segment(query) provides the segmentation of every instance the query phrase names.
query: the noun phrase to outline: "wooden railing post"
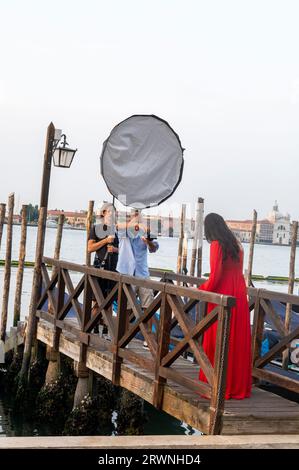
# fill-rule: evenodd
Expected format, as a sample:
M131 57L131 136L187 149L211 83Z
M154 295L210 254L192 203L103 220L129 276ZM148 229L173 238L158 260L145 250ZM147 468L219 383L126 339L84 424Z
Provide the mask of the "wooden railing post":
M260 356L263 338L264 323L265 313L261 306L261 294L260 296L261 290L258 288L255 302L254 313L253 325L252 332L252 368L254 368L256 362Z
M58 378L60 371L59 343L60 336L62 330L58 327L56 323L58 318L58 315L64 304L65 283L64 279L62 275L62 268L55 267L55 273L58 269L58 281L57 296L56 309L53 304L52 308L54 315L54 323L53 340L52 347L47 344L47 358L49 362L48 365L45 380L45 384L53 383Z
M123 359L118 355L119 347L119 342L125 333L126 329L127 321L126 319L127 315L127 298L124 291L122 287L122 282L120 278L118 289L118 306L117 319L116 334L114 339L113 350L112 380L113 385L119 385L120 379L121 366Z
M79 362L75 363L75 373L78 378L78 380L74 397L74 407L76 407L89 392L89 371L86 365L86 356L88 344L80 342ZM84 292L83 303L83 314L81 331L84 332L87 325L90 320L91 316L92 296L92 289L90 283L88 274L85 274Z
M219 308L216 343L216 348L214 362L214 379L212 389L212 393L210 405L210 413L209 434L221 434L222 422L224 408L226 381L228 356L229 342L231 307L221 305Z
M169 350L170 339L170 335L172 316L172 310L167 300L167 295L165 291L162 294L162 302L160 312L160 317L158 337L158 350L156 359L155 370L155 376L153 398L153 404L156 408L160 409L162 408L164 391L164 386L166 383L166 379L160 376L160 369L163 358L168 354Z

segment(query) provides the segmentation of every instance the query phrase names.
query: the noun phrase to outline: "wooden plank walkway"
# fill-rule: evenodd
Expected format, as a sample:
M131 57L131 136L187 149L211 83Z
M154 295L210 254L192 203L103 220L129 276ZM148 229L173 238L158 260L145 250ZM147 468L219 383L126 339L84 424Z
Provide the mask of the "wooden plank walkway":
M291 449L299 449L299 435L263 435L241 436L181 436L179 435L175 436L162 435L158 436L46 436L24 437L0 437L0 449L94 449L107 451L117 449L183 449Z
M299 434L299 404L290 401L254 386L251 398L243 400L226 400L223 420L222 435L244 434ZM208 433L210 412L209 407L209 401L201 397L195 392L183 386L168 379L163 398L162 410L206 434ZM154 391L154 372L131 363L126 358L121 365L120 386L136 394L153 405ZM87 346L86 365L89 369L112 381L113 357L112 352L106 350L105 346L98 347ZM59 342L59 351L77 362L80 358L80 341L70 332L62 331ZM198 377L199 367L181 356L172 366L173 370L179 372L186 377L194 380ZM50 346L53 346L54 332L53 325L41 319L38 323L37 339ZM150 359L150 352L142 347L142 341L134 340L127 345L127 350L132 351L142 359ZM76 320L65 320L71 326L77 326Z

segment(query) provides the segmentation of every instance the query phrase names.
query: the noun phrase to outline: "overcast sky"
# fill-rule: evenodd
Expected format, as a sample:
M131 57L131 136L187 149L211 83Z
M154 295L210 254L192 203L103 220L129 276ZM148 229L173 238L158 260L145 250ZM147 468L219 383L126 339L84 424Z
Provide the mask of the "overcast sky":
M207 211L219 212L226 218L250 218L254 207L261 219L268 213L277 198L281 212L290 212L292 219L299 219L298 187L299 153L299 1L260 0L256 1L144 0L0 0L0 202L6 202L8 193L14 191L18 203L38 203L46 129L50 121L67 134L70 145L79 148L71 170L53 169L51 182L49 208L84 209L92 198L98 202L110 198L99 172L99 158L103 142L118 122L133 114L155 114L167 120L180 137L185 151L185 169L181 185L169 201L173 204L181 202L194 203L198 195L205 198Z

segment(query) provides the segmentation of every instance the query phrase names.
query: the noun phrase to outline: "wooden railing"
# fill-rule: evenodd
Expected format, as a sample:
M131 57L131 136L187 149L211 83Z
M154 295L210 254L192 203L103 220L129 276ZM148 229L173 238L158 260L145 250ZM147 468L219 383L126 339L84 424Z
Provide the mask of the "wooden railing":
M157 271L150 274L163 279L158 281L134 277L44 257L42 268L43 290L37 306L37 317L50 322L54 325L54 335L53 348L58 350L61 331L70 331L80 342L80 361L85 362L87 347L99 348L112 352L112 382L117 385L120 380L121 366L124 361L140 366L154 376L154 384L153 405L162 409L164 388L169 380L208 398L210 402L210 413L209 434L218 434L221 430L224 404L231 307L235 306L235 298L206 292L190 287L183 287L173 284L174 281L192 285L199 285L203 280L186 276L177 276L172 273ZM187 349L191 351L196 361L205 373L208 383L200 382L196 373L193 379L172 367L176 361ZM201 345L202 334L218 321L214 365L210 362ZM154 299L148 307L143 310L137 300L135 292L136 286L152 289L155 294ZM209 302L216 306L209 315L195 321L187 313L200 302L202 306ZM141 355L132 348L126 348L134 339L138 333L142 334L149 347L150 355ZM111 341L91 332L98 323L106 324ZM111 289L108 295L104 296L99 284L99 278L110 280ZM79 326L75 326L64 320L72 307L76 314ZM172 330L178 324L182 331L182 337L172 340ZM92 294L99 305L98 313L92 316ZM75 287L72 281L70 272L83 275ZM51 279L46 266L55 266L55 273ZM83 296L83 305L78 300L79 296ZM113 309L117 304L117 314L113 313ZM46 299L49 307L45 309Z
M252 333L252 374L254 378L269 382L294 392L299 393L299 381L297 372L289 373L287 377L280 373L265 369L274 359L290 346L290 344L294 339L299 338L299 326L287 330L284 323L275 308L275 301L279 302L279 306L284 309L286 305L299 306L299 296L292 295L270 291L263 289L249 288L248 291L250 302L250 310L254 310L253 326ZM271 324L276 331L279 337L278 342L265 354L261 356L262 344L266 332L265 327L266 323Z

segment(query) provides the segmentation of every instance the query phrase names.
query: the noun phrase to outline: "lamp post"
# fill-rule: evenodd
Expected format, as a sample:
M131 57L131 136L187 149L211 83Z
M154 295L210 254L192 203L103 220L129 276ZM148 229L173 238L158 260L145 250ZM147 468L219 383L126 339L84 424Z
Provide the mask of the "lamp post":
M26 335L22 365L20 373L20 380L25 379L28 372L32 347L36 331L36 308L41 289L41 267L44 248L45 234L47 213L52 159L55 166L63 168L69 168L72 162L74 156L77 150L71 149L67 147L66 137L60 130L55 128L52 122L48 125L47 133L43 169L38 227L34 270L31 297ZM64 141L59 145L61 139Z

